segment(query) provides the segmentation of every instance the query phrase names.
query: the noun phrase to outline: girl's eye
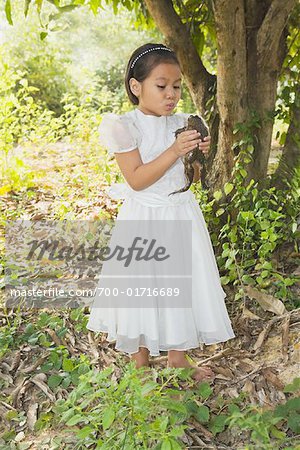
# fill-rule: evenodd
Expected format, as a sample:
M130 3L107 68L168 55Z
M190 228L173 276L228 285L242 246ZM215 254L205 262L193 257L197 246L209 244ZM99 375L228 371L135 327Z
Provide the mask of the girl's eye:
M157 87L164 89L165 87L166 86L161 86L157 85ZM175 89L179 89L182 87L180 86L174 86Z

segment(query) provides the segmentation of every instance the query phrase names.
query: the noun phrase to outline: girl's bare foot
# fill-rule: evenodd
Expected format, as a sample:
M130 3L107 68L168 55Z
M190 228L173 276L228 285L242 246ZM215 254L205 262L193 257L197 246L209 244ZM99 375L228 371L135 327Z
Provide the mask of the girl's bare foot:
M135 361L136 367L136 368L145 367L149 367L149 353L150 353L148 349L144 347L139 347L139 351L130 355L132 360Z
M188 361L185 356L185 351L180 351L172 350L168 352L168 366L178 368L194 368L194 371L192 373L192 378L198 381L206 380L210 380L214 379L214 373L211 368L207 366L199 367L191 365Z
M137 369L142 369L139 373L138 375L143 383L148 381L150 375L151 376L153 377L152 369L149 366L149 353L150 353L148 349L144 347L139 347L139 351L135 353L130 355L131 356L131 360L135 361L135 365Z

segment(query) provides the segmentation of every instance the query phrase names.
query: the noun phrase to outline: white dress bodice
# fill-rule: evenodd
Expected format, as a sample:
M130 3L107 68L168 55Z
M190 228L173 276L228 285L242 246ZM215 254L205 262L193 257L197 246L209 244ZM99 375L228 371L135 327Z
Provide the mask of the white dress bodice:
M138 148L142 160L144 164L149 162L156 158L174 143L176 130L186 125L189 114L185 113L179 113L168 116L162 116L146 115L138 109L136 109L121 115L110 113L104 115L99 129L100 135L100 141L107 149L110 154L130 151ZM145 205L152 206L174 205L191 201L194 197L193 193L189 190L183 193L178 193L168 196L170 193L180 189L186 184L186 179L184 173L184 167L182 159L178 158L176 162L168 169L162 177L150 186L140 191L133 190L127 183L115 183L109 188L108 193L114 199L125 198L131 197Z

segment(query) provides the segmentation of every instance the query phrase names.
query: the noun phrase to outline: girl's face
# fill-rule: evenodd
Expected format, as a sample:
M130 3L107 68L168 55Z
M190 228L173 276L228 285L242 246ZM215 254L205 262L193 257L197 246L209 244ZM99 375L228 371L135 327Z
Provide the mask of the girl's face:
M130 87L133 93L139 100L138 109L144 113L149 115L162 116L170 115L180 99L181 93L181 72L179 67L177 64L167 63L161 63L154 68L143 82L139 82L134 78L129 79Z

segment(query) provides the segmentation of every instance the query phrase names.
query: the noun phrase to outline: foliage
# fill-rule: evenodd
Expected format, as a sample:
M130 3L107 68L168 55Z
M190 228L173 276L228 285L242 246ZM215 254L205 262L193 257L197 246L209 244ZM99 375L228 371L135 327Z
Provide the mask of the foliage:
M285 181L289 187L288 193L284 190L277 190L273 187L263 187L252 179L247 183L247 165L251 160L254 147L252 141L251 129L254 125L255 121L248 125L237 125L236 130L243 131L243 138L235 144L240 147L239 155L235 159L235 164L231 181L226 183L222 190L214 191L212 200L208 198L207 192L193 188L199 200L208 226L211 231L211 237L218 253L218 263L223 272L221 279L223 284L231 283L239 288L235 296L236 300L242 298L245 285L253 285L263 290L268 289L282 300L289 301L291 307L299 306L298 299L290 297L288 287L294 284L297 280L296 276L287 276L279 272L274 254L283 244L290 243L294 245L295 251L298 251L299 233L298 226L299 218L300 180L300 169L295 167L292 178Z
M181 390L179 382L190 380L190 369L164 369L151 372L155 375L156 381L142 369L137 369L132 362L127 364L119 358L118 378L113 366L100 370L96 369L86 355L73 356L67 347L55 344L52 339L51 330L55 332L58 339L63 340L71 322L77 333L86 333L87 314L83 307L69 311L51 313L41 310L34 321L29 316L26 324L19 311L12 319L6 316L6 325L1 327L0 344L6 346L0 357L7 356L10 350L22 348L24 344L34 350L39 346L45 349L46 358L35 371L41 374L51 392L58 394L63 391L68 397L58 395L59 400L40 413L34 427L34 432L55 429L63 444L65 436L72 435L73 449L98 448L119 448L176 449L185 448L181 439L184 433L189 427L190 421L195 421L204 426L216 437L225 431L235 434L243 431L248 450L260 448L268 449L293 448L299 431L300 400L299 396L300 378L295 378L293 382L285 387L286 400L273 408L248 404L246 392L241 392L238 397L226 399L220 394L212 401L213 389L208 383L192 384ZM24 413L11 409L3 419L11 424L10 430L1 434L1 441L10 442L16 435L18 424L24 420ZM0 387L6 387L7 380L2 379ZM6 403L11 401L5 397Z
M0 59L0 66L1 73L0 80L0 97L1 101L0 110L0 153L1 169L0 176L2 183L0 190L0 196L13 189L27 188L34 186L34 174L30 167L25 164L22 157L24 149L33 145L48 145L62 139L66 142L81 141L85 143L96 140L96 134L100 119L98 112L93 108L91 96L86 92L76 97L71 94L65 94L61 100L61 106L63 113L58 117L54 117L54 112L47 109L42 101L32 96L39 89L30 85L26 77L26 73L12 67L4 59Z
M284 391L290 394L288 399L274 408L265 407L259 407L255 405L246 405L241 412L236 406L230 406L231 413L225 422L231 428L237 427L248 432L251 444L247 446L247 450L254 450L259 446L267 450L271 450L275 448L283 448L282 445L288 445L297 444L297 438L290 436L289 429L298 436L300 429L299 425L300 413L300 397L298 396L300 388L300 378L295 378L291 384L285 386ZM296 447L283 447L287 450Z
M253 405L244 405L244 394L226 403L219 396L219 407L212 412L208 400L212 393L211 387L203 381L197 388L178 392L178 377L183 380L189 378L189 369L165 369L159 372L159 381L153 381L149 375L142 377L143 369L136 369L132 362L124 369L120 381L115 381L111 367L101 371L92 370L79 377L79 383L66 400L59 400L54 410L65 424L75 430L77 439L77 448L142 448L165 449L182 448L181 438L191 417L206 426L215 436L226 429L236 427L249 433L249 442L271 449L271 445L275 446L294 442L295 438L288 435L286 431L290 429L296 435L299 431L298 415L300 406L300 398L292 394L288 400L274 409L266 409ZM293 392L299 391L295 387L300 381L296 378L291 386ZM285 390L291 392L291 388Z
M17 55L18 62L15 67L22 70L29 84L37 89L33 92L33 99L37 102L44 104L46 109L53 111L55 117L59 117L63 112L62 99L65 94L73 94L75 97L79 95L78 88L77 90L68 73L68 67L69 61L66 56L62 56L61 50L51 48L43 42L44 47L33 53L32 48L30 53L24 49L24 43L18 50L18 52L22 51L27 57L20 58L20 55Z
M8 191L12 186L17 188L23 185L31 186L32 182L33 174L29 167L26 167L18 154L14 155L14 147L22 141L30 140L34 141L37 135L46 131L45 128L51 129L48 124L52 121L51 113L34 102L32 94L37 89L29 85L24 75L20 70L15 71L4 62L0 61L1 65L0 87L0 97L1 101L0 110L0 149L1 171L0 176L4 182L8 183ZM5 192L5 186L2 186L2 196Z
M37 344L49 349L53 344L52 338L46 330L47 328L55 331L59 338L63 338L67 332L66 319L62 318L60 314L55 315L55 314L42 311L38 313L35 323L27 322L29 323L24 322L19 308L12 320L6 314L6 324L0 328L0 356L3 357L10 350L18 348L23 344L33 345ZM87 315L84 312L83 308L78 308L70 311L69 314L69 319L74 322L74 327L77 333L82 332L86 332ZM63 348L62 352L66 352Z
M164 390L165 386L172 381L176 383L174 374L167 377L161 385L149 380L143 385L138 375L138 371L131 362L118 383L112 378L113 368L109 367L100 372L93 370L80 377L80 382L78 386L69 396L67 400L58 401L56 411L61 417L61 421L71 427L80 424L80 428L76 433L80 448L88 448L95 444L97 448L122 448L126 449L139 448L152 448L153 443L162 442L154 448L182 448L176 439L183 434L184 429L183 422L188 415L187 407L182 402L171 400L171 396ZM173 390L174 395L179 391Z
M232 429L236 427L249 433L249 439L250 443L247 447L247 450L254 450L258 448L264 448L264 450L271 450L281 448L282 445L294 444L296 438L288 436L287 429L294 431L295 435L299 434L300 402L300 397L292 397L284 403L278 406L274 409L269 409L252 405L247 405L241 410L234 405L229 407L230 415L225 422ZM294 380L294 384L298 380L299 378Z
M24 15L23 10L20 10L20 4L14 5L14 18L15 24L13 28L14 39L11 39L12 27L7 27L1 23L3 29L1 40L3 44L2 58L5 52L5 60L7 64L15 70L19 70L27 80L29 85L38 88L32 92L32 96L35 102L44 105L46 109L53 111L56 118L63 112L61 103L61 99L64 94L68 92L78 95L78 91L72 79L71 66L71 51L61 42L58 47L55 40L41 41L37 29L39 21L37 15L33 15L24 21Z

